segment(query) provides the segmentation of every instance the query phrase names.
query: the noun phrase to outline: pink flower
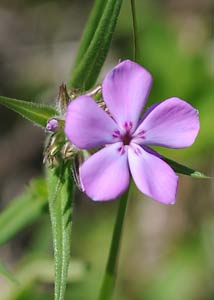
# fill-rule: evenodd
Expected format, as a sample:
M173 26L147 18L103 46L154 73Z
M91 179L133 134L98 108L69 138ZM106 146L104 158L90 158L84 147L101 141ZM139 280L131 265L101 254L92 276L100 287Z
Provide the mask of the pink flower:
M89 96L80 96L69 104L66 116L65 132L69 140L80 149L88 149L103 146L103 148L94 154L84 162L80 168L80 177L84 192L95 201L103 201L113 199L122 194L128 187L131 174L139 190L148 196L160 202L167 204L174 204L176 195L178 178L170 166L154 151L147 145L155 145L170 148L183 148L192 145L199 131L198 112L190 104L176 97L172 97L149 108L141 119L140 118L152 85L152 77L148 71L136 63L126 59L107 74L102 86L103 97L109 111L110 115L100 108L96 102Z

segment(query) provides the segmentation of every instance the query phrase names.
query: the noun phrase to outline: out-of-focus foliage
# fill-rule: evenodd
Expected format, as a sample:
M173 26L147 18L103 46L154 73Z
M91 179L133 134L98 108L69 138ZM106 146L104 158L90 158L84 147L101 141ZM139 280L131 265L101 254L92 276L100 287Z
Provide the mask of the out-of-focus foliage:
M4 244L20 231L27 226L32 223L40 217L44 212L47 208L48 199L47 192L46 181L42 178L38 178L31 181L29 186L23 194L19 196L12 200L9 206L3 210L3 211L0 215L0 245Z
M52 297L53 293L51 287L54 281L54 264L53 260L49 257L43 256L45 257L30 255L22 261L17 268L16 275L16 283L9 283L6 287L1 290L1 297L4 297L5 300L9 300L14 299L14 300L23 299L28 299L28 297L31 299L47 299L42 297ZM83 262L76 260L71 260L68 270L68 283L72 283L74 284L82 279L87 273L87 266ZM40 291L44 290L38 296L36 290L40 286ZM34 296L33 291L35 291L35 295Z
M14 283L15 281L15 283L17 282L15 277L14 276L7 268L4 264L0 262L0 274L6 277L6 278Z

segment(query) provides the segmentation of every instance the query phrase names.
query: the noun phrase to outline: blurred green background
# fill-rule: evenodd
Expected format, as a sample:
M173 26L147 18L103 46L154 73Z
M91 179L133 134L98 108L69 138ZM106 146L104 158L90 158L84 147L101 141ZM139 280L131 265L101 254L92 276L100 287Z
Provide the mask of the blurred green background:
M124 230L118 277L115 291L114 300L210 300L214 299L214 197L213 180L202 180L181 176L176 206L165 206L145 197L133 188ZM162 153L175 160L212 176L214 172L214 129L213 123L214 107L212 82L211 53L213 40L211 34L212 17L211 0L168 0L162 1L136 0L141 52L140 62L153 74L154 82L148 105L172 96L177 96L193 104L200 112L201 130L197 140L191 148L180 150L157 149ZM44 1L34 0L0 0L0 94L19 99L51 103L56 99L59 85L67 80L80 37L92 5L93 1L79 0ZM106 203L94 203L77 191L74 206L72 249L72 261L66 300L93 300L97 297L108 253L117 205L117 201ZM0 248L0 259L16 277L20 284L13 283L0 275L0 300L53 300L53 277L51 231L47 207L45 206L42 216ZM44 135L42 130L32 125L4 107L0 107L0 205L1 212L18 195L23 192L31 178L43 174L42 158ZM124 0L123 6L110 53L100 76L100 83L106 71L116 65L119 59L132 58L132 34L130 4L128 0Z

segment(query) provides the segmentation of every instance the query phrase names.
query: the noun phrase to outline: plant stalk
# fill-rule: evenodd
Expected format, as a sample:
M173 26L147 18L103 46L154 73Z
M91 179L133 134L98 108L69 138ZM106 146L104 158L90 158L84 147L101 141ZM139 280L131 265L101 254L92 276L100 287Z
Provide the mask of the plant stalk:
M138 36L138 29L137 24L136 9L135 0L131 0L131 11L132 15L133 31L133 60L136 61L139 59L139 54L141 53L139 53Z
M122 231L126 212L128 201L129 190L120 198L119 203L119 205L115 223L113 233L110 249L107 263L103 280L98 300L110 300L113 294L114 287L117 273L117 266L118 260L121 241L122 235Z

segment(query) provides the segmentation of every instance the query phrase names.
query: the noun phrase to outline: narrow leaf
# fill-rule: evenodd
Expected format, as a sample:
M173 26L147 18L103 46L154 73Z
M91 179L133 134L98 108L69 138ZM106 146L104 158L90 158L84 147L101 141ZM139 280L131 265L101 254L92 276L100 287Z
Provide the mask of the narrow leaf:
M63 165L56 168L50 169L47 170L48 174L48 183L49 205L51 219L53 240L54 248L55 270L55 300L63 300L65 292L66 286L68 269L70 258L71 230L72 199L72 183L70 173L70 164L66 164L68 165Z
M45 127L48 120L49 119L58 114L56 110L53 107L37 103L20 100L10 98L2 96L0 96L0 104L1 104L14 111L30 121L31 121L37 125L44 127Z
M82 36L80 44L75 61L75 66L77 66L81 61L90 44L94 34L96 30L100 20L106 4L106 1L100 0L95 0L95 2L87 23L85 27L85 29Z
M169 164L176 173L180 173L181 174L190 176L195 178L204 179L208 179L209 177L204 174L200 172L183 165L176 162L168 158L162 156L162 159Z
M23 194L19 196L12 200L8 207L3 210L0 215L0 245L4 244L25 227L31 224L38 219L45 210L47 206L47 196L46 183L43 178L39 178L32 180L29 186Z
M5 265L1 262L0 263L0 274L2 275L9 280L14 283L17 283L18 282L14 275L9 271L8 270Z
M123 0L107 0L103 12L102 16L98 24L95 32L88 48L78 65L75 67L70 80L68 83L68 88L75 88L79 89L86 90L90 89L95 83L106 58L111 42L113 34L114 33L121 6Z

